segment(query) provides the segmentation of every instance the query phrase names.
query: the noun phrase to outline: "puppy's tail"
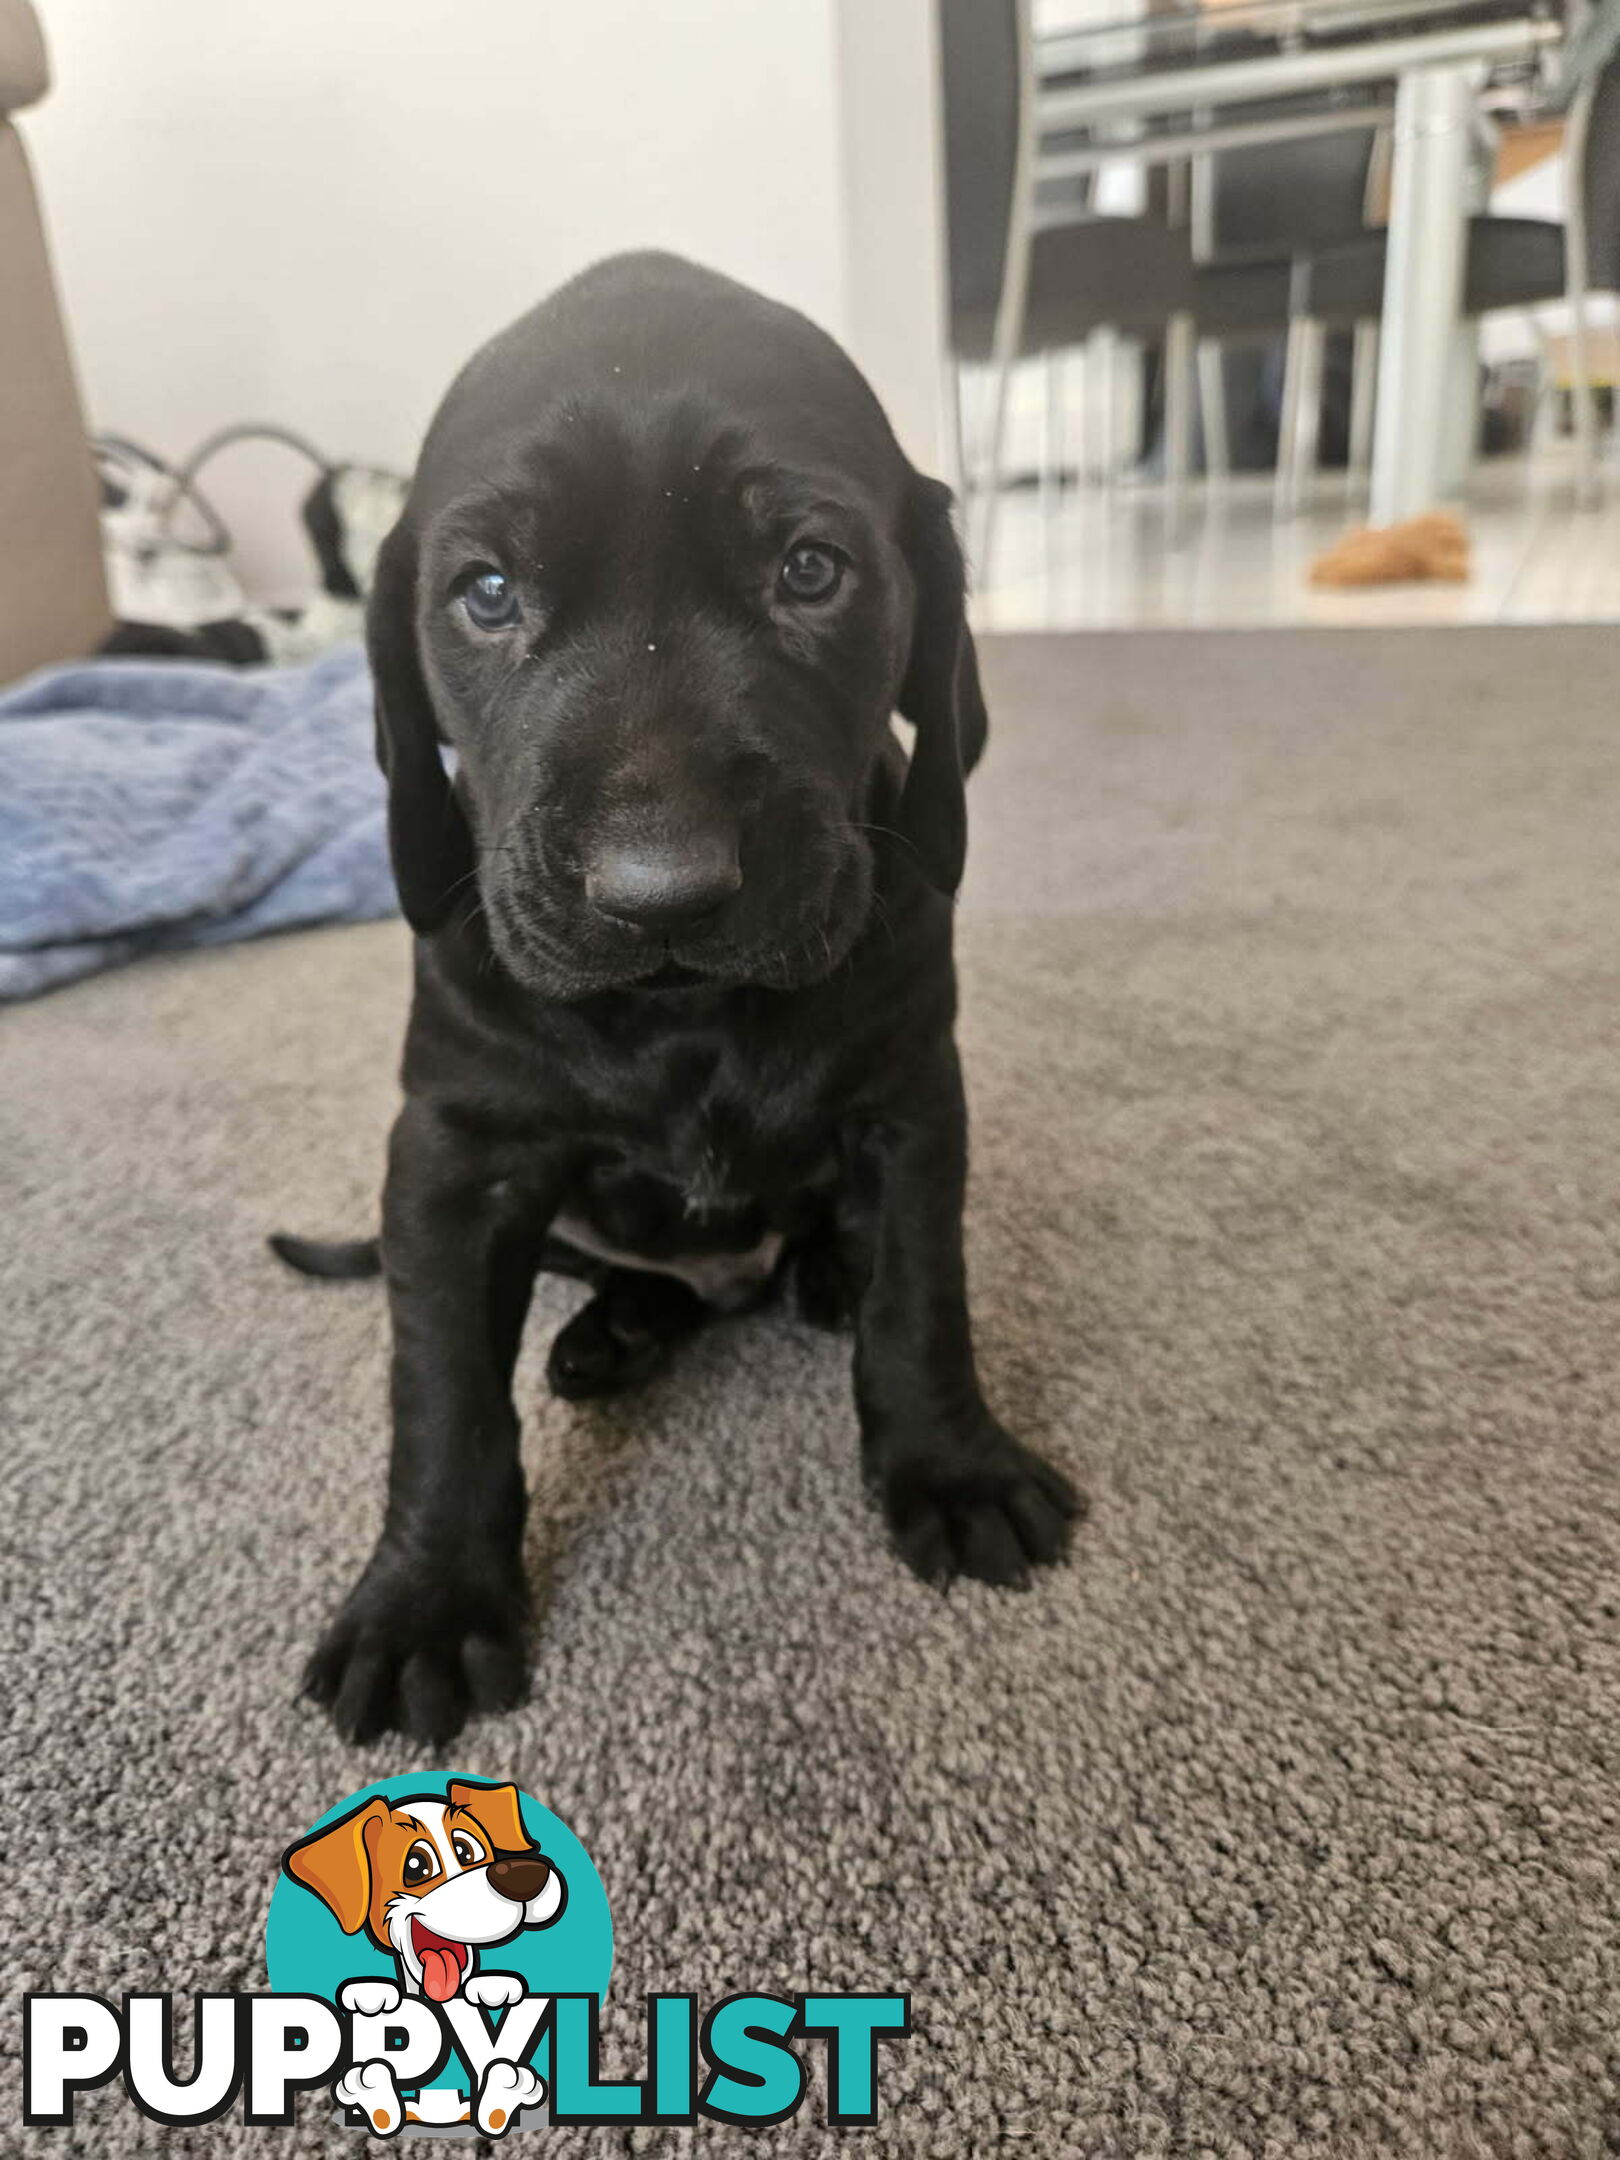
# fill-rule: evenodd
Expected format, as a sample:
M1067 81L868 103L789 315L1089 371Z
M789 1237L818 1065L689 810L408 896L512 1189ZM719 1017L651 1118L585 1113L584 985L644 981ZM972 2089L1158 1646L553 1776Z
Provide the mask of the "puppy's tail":
M267 1241L272 1251L290 1268L303 1275L334 1280L372 1279L381 1273L380 1248L378 1238L349 1241L318 1241L284 1233L270 1234Z

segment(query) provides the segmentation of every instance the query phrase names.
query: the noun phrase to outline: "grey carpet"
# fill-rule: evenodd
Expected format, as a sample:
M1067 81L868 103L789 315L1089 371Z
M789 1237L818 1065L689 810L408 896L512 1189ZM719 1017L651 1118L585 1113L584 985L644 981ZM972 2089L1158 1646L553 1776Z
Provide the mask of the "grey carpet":
M775 1317L715 1330L664 1383L603 1413L546 1401L538 1357L576 1292L543 1289L523 1375L540 1619L533 1706L457 1750L469 1771L516 1778L572 1821L606 1877L619 1934L610 2052L634 2068L644 1990L909 1986L918 2033L885 2058L883 2126L839 2137L807 2115L758 2150L1134 2155L1600 2155L1620 2141L1616 1665L1620 1234L1620 632L1476 631L1011 640L989 655L998 737L976 793L978 858L962 924L966 1051L977 1129L970 1244L984 1370L1007 1420L1070 1467L1095 1502L1072 1568L1024 1597L927 1593L892 1564L856 1490L846 1346ZM150 964L0 1018L3 1223L6 1793L0 1960L12 2047L20 1989L262 1986L261 1920L279 1848L366 1776L418 1765L392 1745L352 1754L289 1698L302 1654L374 1533L382 1443L383 1311L373 1287L300 1285L262 1251L271 1226L346 1233L370 1222L407 973L402 933L383 925ZM292 2134L161 2133L103 2092L72 2136L0 2131L5 2151L345 2150L316 2108ZM738 2142L717 2131L555 2134L546 2151L669 2153Z

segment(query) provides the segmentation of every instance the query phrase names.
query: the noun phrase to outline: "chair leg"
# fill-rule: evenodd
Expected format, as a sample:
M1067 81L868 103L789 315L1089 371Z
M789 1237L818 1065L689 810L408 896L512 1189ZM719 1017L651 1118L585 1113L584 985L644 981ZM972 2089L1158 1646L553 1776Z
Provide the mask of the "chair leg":
M1352 489L1364 488L1370 478L1380 331L1378 319L1370 318L1356 322L1353 332L1352 376L1347 467L1347 480Z
M997 515L1002 484L1004 450L1012 358L999 356L993 364L989 418L978 482L978 543L974 552L977 577L982 584L989 584Z
M1301 391L1302 372L1300 348L1305 334L1304 318L1292 317L1288 325L1280 403L1274 482L1274 518L1280 520L1286 516L1293 496L1293 462L1298 431L1297 414Z
M952 483L959 496L965 498L972 472L964 408L964 363L953 355L946 361L946 392L955 451L956 467Z
M1195 332L1192 317L1186 314L1172 315L1166 327L1164 362L1165 370L1165 421L1167 518L1171 542L1178 543L1183 538L1187 493L1192 457Z
M1068 421L1070 409L1069 351L1055 348L1046 355L1046 430L1054 490L1060 495L1067 483L1069 466Z
M1536 374L1530 414L1526 434L1526 488L1533 490L1541 460L1552 432L1552 412L1557 393L1550 352L1546 337L1537 318L1528 315L1527 320L1536 341Z
M1066 380L1069 393L1069 410L1066 423L1066 432L1072 444L1070 463L1076 489L1084 487L1090 478L1090 450L1092 435L1089 402L1094 386L1088 345L1082 344L1070 353Z
M1576 449L1576 503L1581 508L1596 507L1601 496L1597 457L1596 405L1591 379L1588 335L1583 309L1572 315L1569 337L1570 383L1573 431Z
M1457 325L1452 348L1443 435L1442 477L1447 493L1465 493L1478 455L1482 426L1482 379L1479 317L1464 317Z
M1199 403L1203 432L1206 474L1211 482L1224 482L1230 478L1231 467L1222 346L1217 338L1204 338L1199 341L1197 352Z
M1322 397L1327 335L1325 325L1314 320L1310 325L1307 345L1308 361L1304 402L1300 417L1301 439L1295 465L1295 479L1299 494L1296 509L1303 509L1317 476L1322 410Z
M1092 332L1087 348L1088 364L1094 359L1098 378L1099 398L1099 453L1097 471L1105 491L1112 489L1118 470L1118 400L1119 346L1118 333L1110 326L1102 326Z
M1065 445L1065 394L1064 353L1054 347L1045 353L1042 364L1044 398L1041 431L1040 495L1044 545L1050 562L1064 481Z
M1275 515L1282 520L1298 515L1316 470L1317 442L1320 428L1321 386L1325 331L1321 323L1301 315L1289 324L1276 481Z

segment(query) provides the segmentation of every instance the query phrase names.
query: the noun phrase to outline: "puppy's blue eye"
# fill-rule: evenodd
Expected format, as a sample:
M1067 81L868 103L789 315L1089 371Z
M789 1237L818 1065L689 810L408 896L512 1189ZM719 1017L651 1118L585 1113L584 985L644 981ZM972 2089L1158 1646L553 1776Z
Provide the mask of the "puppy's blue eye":
M477 629L492 632L509 626L518 620L519 602L515 587L503 572L487 567L476 571L462 587L461 599L468 618Z
M779 574L779 588L784 598L801 603L814 603L828 600L838 588L842 580L844 568L843 558L830 548L812 543L803 543L791 550L784 559Z

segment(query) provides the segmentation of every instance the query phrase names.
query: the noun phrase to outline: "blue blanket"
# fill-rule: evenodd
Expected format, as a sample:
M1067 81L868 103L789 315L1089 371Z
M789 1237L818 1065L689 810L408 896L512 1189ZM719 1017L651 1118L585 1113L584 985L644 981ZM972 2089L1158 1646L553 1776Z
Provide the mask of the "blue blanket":
M230 941L300 924L380 918L398 908L387 856L383 786L374 761L370 681L363 653L347 646L297 668L241 668L169 661L101 660L47 670L0 694L0 999L23 997L155 950Z

